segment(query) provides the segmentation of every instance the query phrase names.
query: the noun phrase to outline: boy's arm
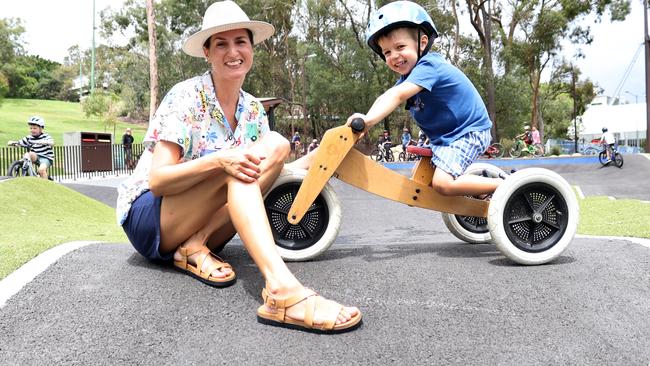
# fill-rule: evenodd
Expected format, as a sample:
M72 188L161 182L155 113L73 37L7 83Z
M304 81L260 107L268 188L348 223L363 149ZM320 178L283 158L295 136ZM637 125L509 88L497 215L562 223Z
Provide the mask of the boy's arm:
M40 143L43 145L55 146L54 145L54 141L52 137L51 136Z
M22 147L29 148L30 146L29 142L28 141L27 137L25 137L20 140L16 141L17 144Z
M348 119L348 123L350 123L352 119L359 117L363 118L366 124L366 130L378 123L395 110L400 104L404 103L407 99L421 91L423 88L415 84L408 82L404 82L389 89L377 98L365 116L359 114L355 114Z

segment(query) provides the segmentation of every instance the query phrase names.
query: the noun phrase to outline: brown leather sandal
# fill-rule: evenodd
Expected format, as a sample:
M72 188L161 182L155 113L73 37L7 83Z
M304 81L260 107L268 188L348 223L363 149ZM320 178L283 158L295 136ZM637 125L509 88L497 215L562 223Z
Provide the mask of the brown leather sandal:
M311 289L306 289L302 294L284 299L278 299L274 298L263 288L262 295L265 304L259 307L257 311L257 316L258 322L269 325L301 330L314 333L328 334L341 333L353 330L361 325L361 312L358 313L345 323L336 324L337 317L343 308L340 304L338 310L330 312L326 318L327 320L322 324L313 324L315 312L324 310L317 310L319 299L324 299ZM305 300L305 317L304 321L296 320L286 316L285 310ZM274 312L267 311L266 307L273 308Z
M178 261L174 260L174 266L195 278L211 286L218 287L226 287L235 283L236 279L236 275L234 271L229 274L228 276L221 278L210 276L216 270L220 270L223 268L232 268L229 264L225 262L219 257L211 252L207 247L204 246L199 248L191 248L191 249L180 247L177 250L182 257L182 260ZM201 254L197 257L196 266L188 262L188 257L197 253ZM203 265L208 256L211 256L214 262L203 271Z

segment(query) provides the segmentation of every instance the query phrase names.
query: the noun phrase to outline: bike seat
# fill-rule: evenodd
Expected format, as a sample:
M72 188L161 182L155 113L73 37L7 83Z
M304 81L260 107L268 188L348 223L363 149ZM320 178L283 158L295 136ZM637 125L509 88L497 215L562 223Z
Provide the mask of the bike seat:
M428 148L423 147L411 146L407 146L407 151L408 153L424 157L431 157L432 155L432 150Z

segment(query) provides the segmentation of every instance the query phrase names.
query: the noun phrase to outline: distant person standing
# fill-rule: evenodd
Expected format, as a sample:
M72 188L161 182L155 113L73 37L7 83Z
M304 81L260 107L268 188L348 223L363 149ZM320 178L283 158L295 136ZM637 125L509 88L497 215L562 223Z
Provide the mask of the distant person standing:
M302 152L301 137L298 131L296 131L292 137L291 140L291 149L294 154L295 159L298 159L301 155Z
M532 126L531 136L533 145L534 144L541 144L540 132L538 130L535 126Z
M132 147L134 140L131 128L126 128L125 132L122 137L122 144L124 152L124 162L125 166L129 169L133 169L133 160Z
M411 143L411 139L412 139L409 129L406 127L403 128L403 133L401 137L402 143L402 150L405 151L406 151L406 147Z

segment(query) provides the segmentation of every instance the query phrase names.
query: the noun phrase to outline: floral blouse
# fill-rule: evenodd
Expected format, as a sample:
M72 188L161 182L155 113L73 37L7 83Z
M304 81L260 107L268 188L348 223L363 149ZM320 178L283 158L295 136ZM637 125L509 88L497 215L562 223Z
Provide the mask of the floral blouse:
M149 189L149 179L154 147L157 142L163 140L178 144L181 148L181 161L186 162L223 149L243 148L249 146L270 131L267 117L261 102L241 89L235 117L238 123L233 132L217 99L210 72L204 74L177 84L168 92L156 112L143 141L145 148L132 175L119 186L116 210L117 221L120 226L125 222L132 204L138 197Z

